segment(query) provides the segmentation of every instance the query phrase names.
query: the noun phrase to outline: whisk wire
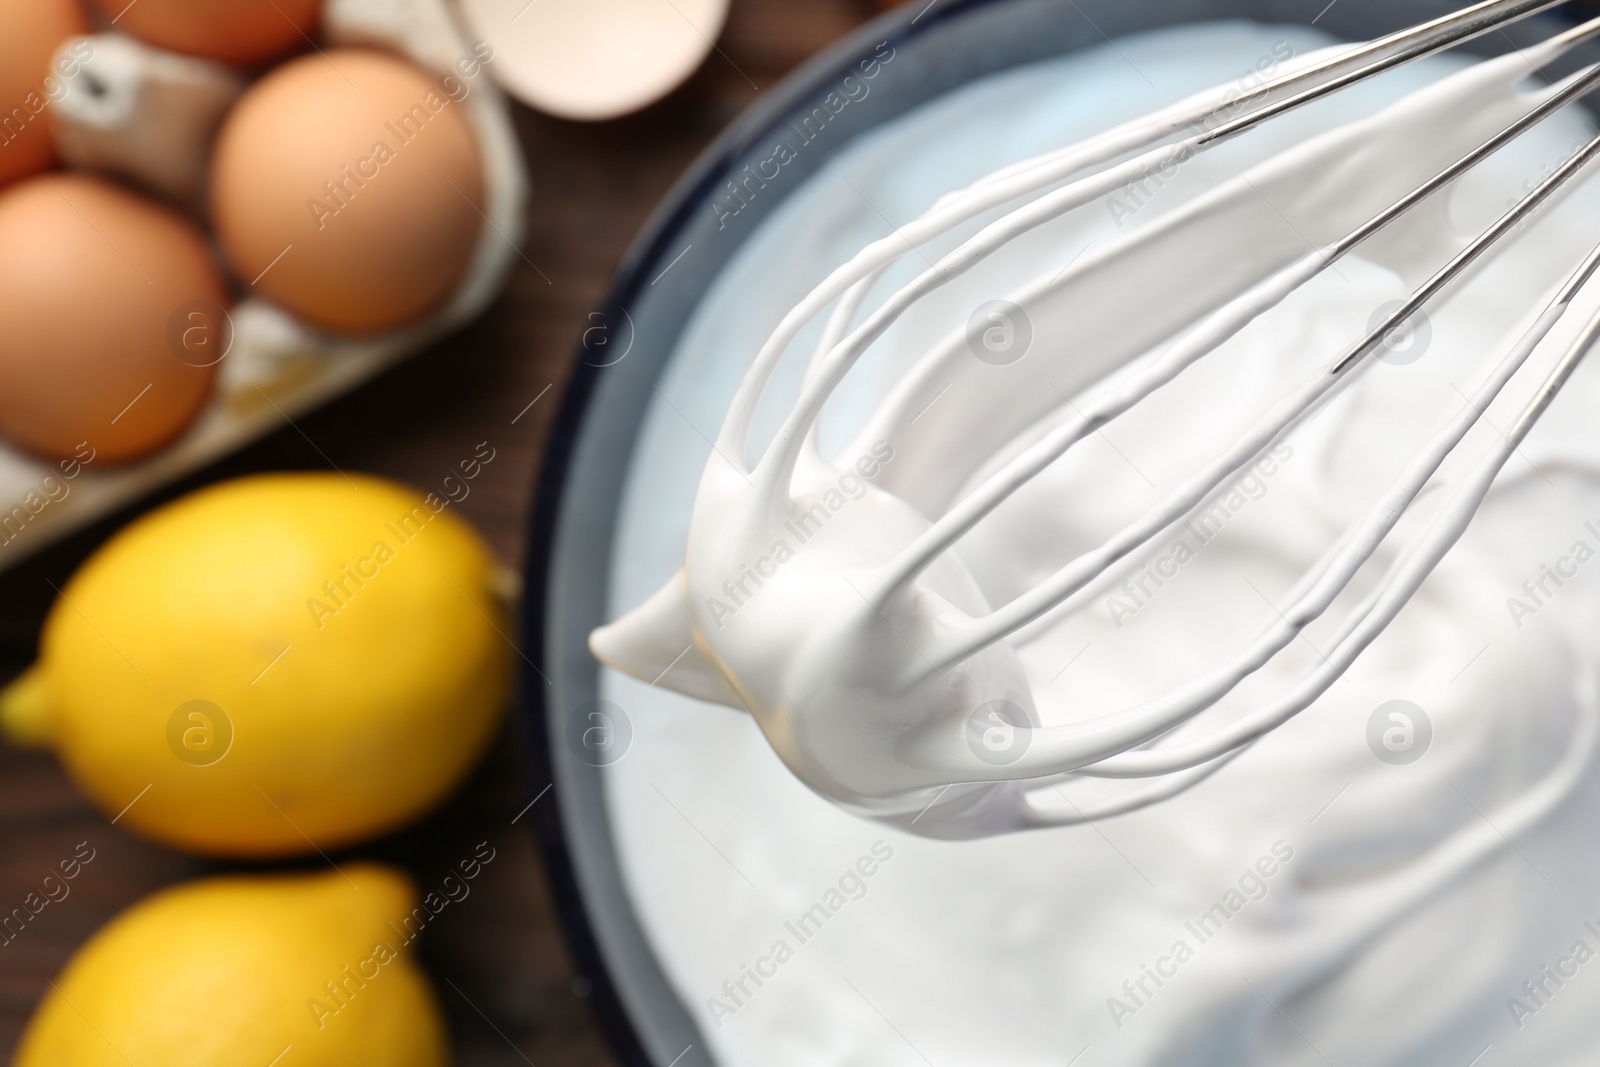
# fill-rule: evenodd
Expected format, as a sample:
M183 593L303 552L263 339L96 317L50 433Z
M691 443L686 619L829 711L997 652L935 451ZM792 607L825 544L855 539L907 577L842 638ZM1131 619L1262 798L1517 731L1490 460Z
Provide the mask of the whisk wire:
M1586 144L1406 299L1399 308L1347 350L1327 370L1314 375L1278 403L1228 449L1143 516L1093 550L1073 560L1028 592L972 624L928 657L942 671L1047 612L1106 567L1144 545L1184 515L1197 508L1307 416L1311 409L1381 348L1386 338L1528 217L1600 153L1599 136ZM894 592L906 587L906 573L915 574L952 543L976 522L1093 428L1124 412L1267 309L1262 298L1287 296L1285 283L1303 280L1318 261L1330 261L1331 250L1321 250L1242 296L1217 313L1232 327L1224 333L1213 319L1203 323L1121 393L1103 401L1106 416L1089 422L1076 415L1058 432L1017 458L1011 465L938 522L895 563L883 585ZM1600 78L1600 71L1589 70L1555 99L1575 94ZM1499 137L1471 154L1479 160L1504 141Z
M1515 138L1600 84L1599 64L1574 74L1547 100L1338 241L1317 250L1265 280L1201 322L1173 344L1149 370L1086 410L1077 409L1053 432L1003 468L947 512L885 568L872 601L880 609L1005 498L1082 439L1140 401L1198 359L1211 352L1281 300ZM1401 308L1375 334L1378 344L1417 309ZM1081 582L1066 587L1063 596L1081 587ZM1115 560L1101 559L1097 564L1101 569ZM1441 288L1453 274L1439 281Z
M1553 395L1600 338L1600 313L1598 309L1563 355L1557 367L1524 414L1533 416L1517 423L1521 433L1505 434L1461 483L1427 529L1397 561L1378 591L1375 605L1329 654L1324 665L1311 671L1281 699L1207 738L1171 748L1127 751L1079 771L1097 777L1148 777L1178 772L1223 756L1277 728L1314 702L1386 628L1466 530L1499 473L1514 452Z
M1081 723L1035 730L1027 755L1008 771L1020 779L1082 767L1104 760L1109 776L1167 773L1209 759L1280 724L1319 697L1396 614L1463 531L1483 496L1478 494L1458 525L1438 517L1385 581L1377 603L1339 646L1295 688L1292 695L1206 742L1194 742L1180 750L1127 751L1206 710L1289 645L1311 623L1322 616L1401 519L1424 486L1570 308L1573 297L1600 267L1599 247L1564 282L1541 315L1502 358L1466 406L1415 455L1400 478L1369 513L1330 568L1305 595L1267 624L1258 637L1226 663L1150 702ZM1348 370L1362 366L1397 322L1386 322L1351 349L1358 357L1338 360L1334 373L1313 375L1301 389L1280 402L1224 455L1170 498L1168 503L1128 529L1167 526L1169 512L1180 515L1215 491L1215 486L1248 464L1295 426L1334 387L1350 380ZM1434 295L1600 153L1599 135L1582 147L1416 292ZM1484 495L1515 444L1476 467L1440 515L1455 516L1464 492L1481 482ZM947 653L929 659L943 670L959 660ZM1524 436L1539 416L1518 418ZM1586 347L1562 361L1575 367ZM1412 312L1425 303L1414 294ZM1257 722L1272 723L1260 731L1252 729Z
M939 201L929 213L871 244L834 271L789 311L762 347L734 397L718 436L717 452L743 460L756 405L777 364L802 328L845 292L910 251L989 210L1131 152L1148 148L1137 157L1060 189L1042 216L1020 209L1005 218L1016 223L1015 232L1001 238L999 244L1058 215L1168 167L1172 148L1165 143L1179 130L1202 128L1181 142L1179 151L1200 153L1266 120L1254 111L1206 132L1205 120L1326 74L1335 74L1340 89L1557 5L1560 0L1487 0L1454 13L1355 48L1240 93L1212 94L1201 105L1188 101L1164 112L1166 122L1125 124L1085 143L1036 158ZM804 391L801 401L758 462L769 496L776 498L786 484L807 428L834 381L832 365L854 359L904 310L901 306L872 330L873 319L840 343ZM902 291L906 307L989 254L969 242ZM1272 107L1272 117L1326 96L1331 89L1312 88ZM1546 43L1560 51L1596 32L1593 24Z
M929 444L926 427L909 432L934 388L970 382L978 401L1009 398L988 392L1021 382L1037 389L986 426L987 406L955 416L976 442L966 456L940 443L898 465L836 539L809 558L819 580L788 583L800 612L768 596L760 627L722 634L721 601L700 598L741 554L799 513L834 469L817 451L818 414L856 363L909 309L1030 231L1275 119L1373 77L1557 5L1553 0L1490 0L1364 45L1319 54L1258 86L1217 87L1080 143L1005 168L954 193L833 271L780 320L741 381L713 449L742 475L708 461L680 575L628 619L593 639L646 665L690 636L705 671L755 716L780 755L821 793L881 818L940 810L926 825L954 835L1087 821L1138 810L1193 788L1323 696L1398 615L1466 530L1510 458L1600 336L1600 310L1563 338L1567 346L1503 434L1487 415L1522 394L1523 377L1600 274L1600 246L1559 282L1532 323L1485 355L1465 404L1449 413L1356 522L1330 541L1239 645L1156 697L1065 725L1011 727L1028 735L1020 753L997 764L973 746L973 702L1042 700L1019 634L1036 634L1073 615L1110 579L1151 558L1161 539L1229 491L1230 483L1349 388L1399 328L1466 278L1600 158L1600 135L1589 139L1476 235L1455 233L1439 195L1514 142L1600 87L1600 63L1526 92L1523 80L1600 32L1599 18L1411 93L1379 114L1341 123L1233 176L1049 278L1042 274L1010 294L1080 341L1009 378L985 378L964 359L956 330L922 355L869 417L860 439ZM1407 217L1446 261L1359 336L1257 411L1240 414L1245 428L1109 537L1034 581L1031 573L986 584L956 544L1089 435L1127 414L1360 248L1381 263L1412 230L1379 245L1374 239ZM818 316L826 316L795 402L752 465L749 438L755 408L789 345ZM1080 778L1145 780L1064 811L1032 803ZM935 260L877 300L889 270L964 223ZM1269 664L1283 667L1266 696L1201 719ZM1136 308L1153 273L1167 306L1127 324L1103 312ZM1284 652L1311 632L1319 662L1288 664ZM1311 237L1272 201L1275 189L1288 191ZM988 594L1019 577L1024 590L989 610ZM1070 361L1076 400L1051 378ZM1218 257L1251 241L1254 254L1225 264ZM850 541L875 521L882 519L884 538ZM1182 269L1212 269L1186 292ZM1073 325L1072 314L1088 306L1101 314ZM1407 280L1419 256L1405 252Z
M1170 748L1123 752L1080 772L1101 777L1140 777L1170 773L1205 763L1263 735L1301 711L1330 686L1393 618L1464 531L1497 475L1600 336L1600 314L1598 310L1568 347L1515 420L1511 431L1472 469L1426 531L1406 547L1379 584L1335 637L1333 649L1289 696L1206 738ZM1284 619L1303 619L1298 629L1324 611L1389 532L1434 474L1568 311L1579 291L1600 271L1600 248L1595 248L1564 282L1534 324L1521 336L1452 421L1434 435L1365 520L1338 548L1337 558L1316 583L1281 614ZM1599 136L1586 147L1590 156L1600 151ZM1582 149L1572 160L1584 158Z

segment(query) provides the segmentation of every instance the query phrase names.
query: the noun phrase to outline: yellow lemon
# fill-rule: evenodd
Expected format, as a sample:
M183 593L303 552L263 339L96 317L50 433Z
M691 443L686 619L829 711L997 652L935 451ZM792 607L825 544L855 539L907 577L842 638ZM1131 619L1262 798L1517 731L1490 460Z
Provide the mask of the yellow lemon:
M121 824L169 846L205 854L258 858L332 849L398 827L438 802L468 771L494 732L510 680L503 583L488 546L439 499L372 477L300 473L247 477L200 490L135 521L95 553L67 583L44 624L39 662L0 697L0 720L14 739L49 744L90 799Z
M381 867L356 863L338 871L308 875L219 877L164 890L120 914L80 949L43 997L21 1041L13 1067L127 1067L128 1063L183 1067L280 1064L284 1067L334 1067L373 1063L389 1067L441 1067L449 1062L444 1025L428 982L407 951L403 922L415 903L415 892L405 876Z

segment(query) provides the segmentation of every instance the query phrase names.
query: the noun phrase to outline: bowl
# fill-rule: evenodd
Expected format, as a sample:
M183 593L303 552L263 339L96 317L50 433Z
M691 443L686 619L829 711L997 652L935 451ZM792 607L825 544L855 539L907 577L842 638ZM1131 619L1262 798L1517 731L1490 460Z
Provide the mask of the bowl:
M527 660L519 697L526 741L528 822L537 836L552 878L569 945L600 1019L622 1062L630 1067L703 1067L714 1063L693 1014L668 981L625 886L603 787L604 772L566 742L571 718L600 696L600 668L587 649L587 633L606 620L613 534L637 435L659 379L700 299L734 254L764 220L849 141L952 89L999 71L1103 44L1126 34L1222 18L1306 24L1351 41L1379 36L1459 9L1462 4L1437 0L1336 0L1331 4L1284 0L1163 0L1131 5L1117 0L912 0L815 57L758 101L705 151L667 196L630 249L602 305L591 314L576 354L577 366L552 432L534 494L521 625ZM731 198L729 180L768 155L773 137L810 113L847 74L885 47L894 49L894 77L878 80L870 96L834 116L824 142L794 159L747 197ZM1471 52L1490 56L1546 36L1552 19L1567 24L1594 13L1596 5L1569 4L1557 12L1467 44ZM1566 63L1593 62L1600 51L1592 42Z

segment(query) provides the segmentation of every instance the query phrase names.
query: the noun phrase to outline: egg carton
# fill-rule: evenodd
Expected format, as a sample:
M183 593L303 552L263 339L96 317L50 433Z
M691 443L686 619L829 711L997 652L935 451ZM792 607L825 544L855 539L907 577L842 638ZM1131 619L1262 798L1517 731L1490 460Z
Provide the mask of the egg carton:
M390 334L352 339L327 335L259 297L247 296L230 309L234 335L209 404L184 435L159 453L131 465L98 468L93 461L44 462L0 444L0 570L6 569L73 531L287 424L478 317L502 289L518 257L530 186L506 99L481 68L486 59L473 51L445 0L328 0L323 17L324 39L332 46L370 46L396 52L439 74L453 76L471 89L463 102L483 154L486 192L485 222L467 273L447 305L414 326ZM150 47L118 33L99 33L66 43L57 58L82 57L62 96L52 104L59 155L70 166L109 172L183 203L200 205L213 141L225 113L249 82L228 67Z

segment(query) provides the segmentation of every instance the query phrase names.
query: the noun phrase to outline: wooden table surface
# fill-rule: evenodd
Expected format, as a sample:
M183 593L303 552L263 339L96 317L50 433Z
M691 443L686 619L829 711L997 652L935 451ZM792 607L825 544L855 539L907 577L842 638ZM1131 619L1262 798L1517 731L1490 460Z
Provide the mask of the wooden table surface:
M680 172L729 121L799 62L876 13L873 0L736 0L718 50L673 96L638 115L598 126L558 121L519 107L516 121L535 184L524 255L506 293L479 322L359 390L165 493L69 539L0 577L0 680L9 680L29 662L56 585L117 528L150 506L217 479L268 470L337 468L371 472L429 489L486 439L498 453L459 506L508 564L519 567L532 479L583 326L635 232ZM528 834L510 824L523 802L510 732L472 779L442 810L402 834L351 852L400 864L428 886L485 838L499 851L468 897L431 925L421 950L451 1024L458 1067L600 1065L615 1062L575 983L539 857ZM119 831L80 798L50 756L0 747L0 912L19 905L53 866L86 840L98 851L63 902L51 905L0 951L0 1048L9 1057L35 1004L75 948L117 912L168 883L223 869L218 865L166 851ZM513 425L513 419L548 386L549 391Z

